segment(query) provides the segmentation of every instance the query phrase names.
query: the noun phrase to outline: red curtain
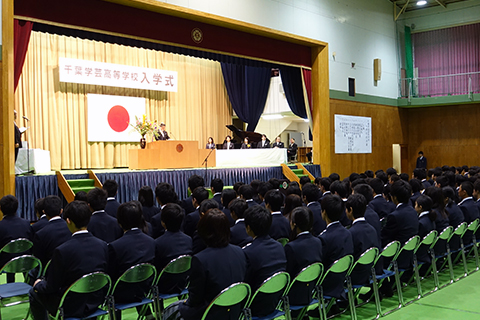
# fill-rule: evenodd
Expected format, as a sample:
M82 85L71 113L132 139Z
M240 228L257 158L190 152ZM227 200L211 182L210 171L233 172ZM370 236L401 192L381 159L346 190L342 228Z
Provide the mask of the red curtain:
M305 86L307 92L308 98L309 103L310 113L313 114L312 95L311 76L311 70L306 69L302 68L303 75Z
M14 22L14 87L16 91L22 70L25 59L29 41L33 25L33 22L15 19Z

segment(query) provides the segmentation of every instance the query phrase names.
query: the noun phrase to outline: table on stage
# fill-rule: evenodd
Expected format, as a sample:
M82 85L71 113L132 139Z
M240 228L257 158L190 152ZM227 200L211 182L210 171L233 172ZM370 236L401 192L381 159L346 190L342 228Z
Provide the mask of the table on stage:
M21 174L25 173L29 171L33 171L33 173L49 173L51 170L50 151L38 149L32 149L20 148L16 163L15 164L15 174ZM27 165L29 161L29 166Z
M287 149L275 148L264 149L261 148L257 149L248 149L216 150L216 167L240 167L263 166L278 166L283 163L287 163Z

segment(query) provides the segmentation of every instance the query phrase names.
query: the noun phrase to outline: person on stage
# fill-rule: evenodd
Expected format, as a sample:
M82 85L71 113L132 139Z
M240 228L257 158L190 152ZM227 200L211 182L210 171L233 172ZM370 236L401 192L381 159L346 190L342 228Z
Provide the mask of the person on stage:
M241 146L241 149L251 149L252 146L251 145L249 142L249 138L247 136L246 138L245 136L244 141Z
M17 120L17 112L18 111L14 110L14 122L15 136L14 134L15 140L15 161L16 161L18 156L19 150L22 146L21 137L21 133L15 121Z
M208 141L206 145L206 149L215 149L216 147L214 141L212 137L210 137L209 136Z
M160 123L160 129L158 131L158 136L155 137L156 140L169 140L170 138L167 131L165 130L166 126L164 122Z
M290 144L287 150L287 153L289 161L293 161L297 152L297 148L298 148L294 138L291 138L290 140Z
M231 136L227 135L223 144L223 149L225 149L229 150L230 149L234 149L234 145L231 141Z
M272 145L273 148L284 148L284 144L282 141L281 143L281 139L279 135L276 139L276 140Z
M262 133L262 138L261 138L262 140L257 144L257 148L270 148L270 142L264 133L263 135Z

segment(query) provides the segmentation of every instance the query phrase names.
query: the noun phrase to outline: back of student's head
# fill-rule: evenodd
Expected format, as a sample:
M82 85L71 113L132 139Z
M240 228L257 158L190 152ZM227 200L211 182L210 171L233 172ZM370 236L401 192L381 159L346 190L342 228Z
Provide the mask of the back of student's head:
M345 204L347 210L352 210L353 215L354 219L356 219L364 216L366 210L367 202L367 201L363 194L359 193L358 194L355 189L355 193L349 196Z
M466 173L469 171L469 167L467 165L463 165L462 168L462 170Z
M243 197L246 200L252 199L254 194L254 192L253 188L249 185L245 184L246 185L242 185L239 189L239 195Z
M412 194L412 188L408 182L402 180L398 180L391 185L390 193L392 197L396 197L396 198L399 203L407 203L409 200Z
M299 181L301 186L303 187L306 183L311 183L311 181L309 177L307 176L303 176L299 179L301 180Z
M204 200L208 199L209 195L209 194L208 190L201 186L193 190L192 194L192 198L196 200L197 204L200 205Z
M64 210L63 217L66 221L67 218L79 229L87 227L90 220L92 214L86 202L77 200L70 203L66 206Z
M43 215L44 205L44 198L39 198L35 201L34 208L35 212L38 217L41 217Z
M54 195L51 195L44 198L44 207L43 209L46 215L51 218L52 217L58 216L61 214L63 205L62 201L59 197Z
M423 211L431 211L433 207L433 202L431 198L427 195L423 195L425 194L421 195L416 199L416 204L417 202L418 206L421 206Z
M283 211L283 215L285 216L291 213L295 208L304 206L303 205L303 202L300 196L299 196L295 194L290 194L292 195L288 195L285 199L285 205Z
M373 189L367 184L359 184L354 187L354 193L363 195L367 203L367 204L371 201L373 200Z
M291 213L290 217L292 224L298 228L302 232L311 230L313 225L313 214L311 210L309 208L301 206L302 207L296 207Z
M273 188L271 184L268 182L261 182L257 189L259 196L262 196L260 197L264 198L266 193Z
M283 197L282 193L278 190L271 190L266 193L265 198L265 204L270 206L270 207L272 211L273 212L281 211L280 210L283 204Z
M401 173L399 176L400 179L408 182L409 180L409 175L406 173Z
M2 212L4 216L11 216L15 215L18 209L18 205L19 205L18 201L16 197L12 195L6 195L0 199L0 209Z
M302 196L306 198L308 204L309 203L315 201L317 201L319 198L319 190L317 186L311 183L308 183L304 185L302 189Z
M176 192L174 188L171 184L163 182L161 182L156 186L155 190L155 194L156 198L159 203L159 204L164 205L168 203L178 203L178 197Z
M437 176L435 181L438 187L444 187L449 186L449 182L448 178L445 175Z
M290 185L285 191L287 196L290 195L295 195L302 196L302 191L299 187Z
M415 170L414 168L413 174L414 178L421 180L426 179L426 173L425 169L421 168L416 168Z
M351 188L353 189L358 185L362 184L366 184L366 179L362 178L358 178L351 182Z
M98 188L93 188L88 192L87 197L87 201L91 208L95 211L104 210L107 202L107 193L105 190Z
M154 196L152 188L149 186L144 186L139 189L138 197L138 201L142 204L143 207L153 207L154 205Z
M363 173L368 177L366 178L372 178L373 180L374 176L374 172L371 170L367 170Z
M258 189L259 185L263 182L261 180L255 179L253 180L252 180L250 184L254 190L254 193L258 193Z
M273 190L274 189L278 189L280 188L280 184L281 184L280 180L276 178L272 178L268 181L271 185Z
M340 177L338 173L333 173L331 174L330 174L328 178L333 182L335 181L339 181L340 179Z
M454 172L453 172L449 170L444 173L444 175L448 180L448 185L454 187L455 185L455 176Z
M242 182L239 181L239 182L234 183L233 188L233 189L236 193L239 197L240 196L240 192L239 191L240 187L244 185L246 183Z
M222 192L224 187L224 185L223 180L219 178L215 178L214 180L213 178L210 185L212 189L216 192Z
M473 193L473 184L469 181L465 181L461 183L461 187L466 193L468 197L471 197Z
M392 168L388 168L386 171L386 173L389 177L390 176L394 174L397 174L397 170L391 167Z
M228 245L230 240L230 227L228 219L224 213L220 210L215 208L207 211L204 216L203 215L198 224L198 234L202 239L208 247L220 248Z
M184 211L181 206L175 203L167 203L162 210L161 215L161 219L165 225L167 230L171 232L178 232L180 229L185 215Z
M106 180L103 184L103 189L107 192L107 196L109 197L113 197L116 195L118 188L118 184L115 180L109 179L110 180Z
M442 167L435 167L437 168L433 168L432 171L432 175L436 177L441 176L443 172L441 168Z
M372 188L375 193L375 194L379 195L383 194L384 188L384 184L382 180L378 178L373 178L375 179L370 180L369 184Z
M431 186L431 187L426 188L424 194L430 197L433 202L433 207L431 208L437 209L437 208L441 211L444 209L445 205L445 196L443 190L443 188L439 188Z
M253 232L256 236L265 236L269 234L270 228L272 221L272 217L268 210L262 206L256 205L258 206L252 206L248 208L245 212L245 225L250 227Z
M474 183L474 189L475 191L480 192L480 179L477 179Z
M384 185L388 182L388 178L387 174L383 171L379 171L375 176L382 181Z
M237 193L232 189L224 189L222 192L221 197L221 201L223 205L223 206L228 208L230 202L235 199L237 198Z
M319 186L321 186L323 187L325 191L330 191L330 186L332 182L330 178L326 177L328 178L321 178L319 182Z
M354 172L353 173L352 172L348 178L350 182L356 181L355 180L360 178L360 175L358 173Z
M332 194L338 193L337 194L342 198L346 198L348 195L348 189L345 183L341 181L334 181L330 186L330 190Z
M205 186L204 178L198 175L193 175L189 177L188 182L188 186L190 190L191 191L192 191L198 187L203 186L201 187Z
M345 208L344 203L344 201L337 195L328 195L323 198L321 203L322 209L323 212L324 210L327 216L332 222L337 221L340 219Z
M412 188L412 193L414 193L418 192L423 189L423 184L419 181L421 180L415 179L410 179L409 183Z
M456 195L454 189L451 187L443 187L442 190L444 197L449 199L448 201L449 203L455 200L456 199Z
M238 219L243 219L245 216L245 212L248 208L248 205L244 199L242 199L236 198L231 201L228 206L228 209L237 216Z
M87 197L87 192L83 191L78 191L75 195L74 200L82 201L87 202L88 202Z
M200 204L199 212L203 214L205 214L208 210L216 208L219 208L218 202L216 200L212 199L204 199Z
M117 220L121 227L125 230L129 230L133 228L138 228L143 229L145 223L143 219L142 206L139 201L133 200L135 201L130 201L122 204L118 207L117 212Z

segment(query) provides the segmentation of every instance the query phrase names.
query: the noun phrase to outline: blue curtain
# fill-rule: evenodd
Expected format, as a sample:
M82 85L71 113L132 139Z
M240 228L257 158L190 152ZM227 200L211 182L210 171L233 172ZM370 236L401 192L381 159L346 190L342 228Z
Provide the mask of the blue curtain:
M296 67L280 66L280 72L281 78L285 93L287 101L293 113L300 118L307 119L307 115L304 98L303 87L301 73L301 69Z
M257 67L233 64L221 62L222 71L226 87L232 106L241 121L248 123L247 131L254 131L263 112L265 105L270 84L271 68L267 67Z

